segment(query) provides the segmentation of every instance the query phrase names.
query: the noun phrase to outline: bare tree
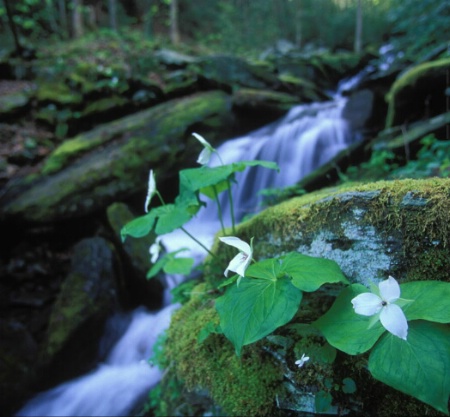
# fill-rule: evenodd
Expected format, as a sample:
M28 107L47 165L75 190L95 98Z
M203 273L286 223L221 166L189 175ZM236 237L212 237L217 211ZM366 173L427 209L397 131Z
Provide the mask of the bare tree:
M356 22L355 27L355 31L354 50L357 54L361 52L362 44L362 29L363 23L362 4L362 0L357 0Z
M180 36L178 26L178 0L171 0L170 3L170 38L172 43L174 44L178 44L180 40Z
M72 18L73 38L77 38L82 36L84 32L82 13L83 0L74 0L72 1L73 9L72 14Z
M69 30L66 2L65 0L58 0L58 10L61 33L65 37L67 37Z
M20 42L17 28L14 20L13 13L10 2L9 0L4 0L4 2L7 14L8 21L13 37L16 51L18 55L22 55L24 50Z
M117 31L117 5L116 0L108 0L108 6L109 16L110 28L115 31Z

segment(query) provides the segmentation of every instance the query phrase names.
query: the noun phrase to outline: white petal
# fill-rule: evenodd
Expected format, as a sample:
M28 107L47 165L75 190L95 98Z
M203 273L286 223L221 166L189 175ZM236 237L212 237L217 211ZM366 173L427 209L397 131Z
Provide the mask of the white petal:
M232 271L236 273L241 276L245 276L245 271L247 268L250 261L249 260L248 256L241 252L233 258L230 262L225 272L226 276L228 271Z
M406 318L402 310L398 305L394 304L390 304L382 308L380 315L380 321L383 326L387 330L391 333L400 338L406 340L408 330L408 326Z
M356 313L362 315L367 316L371 316L379 312L382 307L382 299L376 295L371 293L362 293L357 296L351 300L354 309Z
M201 152L197 160L197 163L204 165L208 164L211 156L211 150L205 147Z
M157 243L151 244L149 252L151 256L151 263L153 263L154 264L157 260L159 256L160 249L160 245Z
M148 207L152 198L156 191L156 184L154 175L153 170L150 170L149 174L148 185L148 189L145 204L144 206L145 212L148 212Z
M192 134L205 148L210 150L211 152L213 148L209 142L200 135L196 133L192 133Z
M396 301L400 296L400 289L399 285L395 279L393 277L389 276L389 278L379 284L380 294L382 299L390 303Z
M245 254L251 257L252 253L252 250L249 244L236 237L235 237L229 236L231 237L219 237L219 240L231 246L235 247Z

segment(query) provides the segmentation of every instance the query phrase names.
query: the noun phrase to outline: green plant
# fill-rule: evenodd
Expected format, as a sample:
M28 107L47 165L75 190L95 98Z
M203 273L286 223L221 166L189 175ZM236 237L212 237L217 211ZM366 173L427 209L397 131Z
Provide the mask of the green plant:
M371 288L371 293L361 284L350 284L335 261L312 257L295 252L257 261L253 259L253 237L249 244L234 236L221 236L220 241L237 249L238 253L229 263L223 274L228 278L218 283L208 294L213 297L217 294L214 304L221 323L206 322L197 336L197 343L205 343L211 334L223 334L232 344L237 356L241 356L243 348L273 334L278 328L287 324L300 309L304 292L317 292L324 284L339 283L345 286L330 309L309 326L326 340L326 344L310 351L296 351L301 357L295 363L299 368L311 360L333 363L337 349L348 355L358 355L370 351L368 369L375 379L416 398L447 414L447 405L450 392L450 330L446 324L450 322L450 283L436 281L415 281L399 285L393 277ZM159 235L171 232L180 228L197 213L201 205L200 194L219 203L218 194L230 190L234 174L248 167L257 165L276 170L275 164L264 161L245 161L211 168L206 166L180 171L180 191L173 204L165 204L156 187L154 175L150 172L148 193L145 205L146 212L154 195L158 195L162 204L129 223L122 230L122 236L142 237L153 230ZM193 263L186 258L177 257L183 248L159 258L158 240L151 250L153 266L148 275L153 278L161 269L168 273L189 274ZM356 391L356 386L352 378L344 378L341 383L325 382L316 397L316 410L324 412L331 406L333 389L348 395ZM197 162L206 163L216 150L206 141L197 135L204 148ZM387 154L371 162L372 166L384 166ZM204 246L214 260L216 255ZM187 285L187 292L192 291L193 285ZM227 234L222 220L222 234ZM223 214L218 203L219 218ZM230 271L235 273L227 277Z

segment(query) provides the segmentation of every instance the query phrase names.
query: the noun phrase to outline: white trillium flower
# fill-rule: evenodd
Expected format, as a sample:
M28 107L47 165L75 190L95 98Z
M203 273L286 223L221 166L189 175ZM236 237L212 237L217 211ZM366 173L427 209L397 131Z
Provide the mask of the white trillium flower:
M394 303L400 298L400 288L398 283L393 277L389 276L387 280L383 281L378 285L380 296L373 293L362 293L351 300L354 309L357 314L368 316L372 316L379 313L379 319L384 328L396 336L404 340L407 339L408 326L406 318L400 306Z
M240 250L240 253L233 258L226 269L223 275L227 276L228 271L232 271L243 277L245 276L245 272L250 263L252 259L253 250L249 244L236 237L230 237L218 237L221 241Z
M295 361L295 363L299 368L303 366L303 365L311 358L304 355L306 354L302 354L302 356L299 360Z
M144 207L147 214L148 210L148 207L153 196L155 195L156 191L156 186L155 177L152 169L149 173L148 185L148 189Z
M197 163L204 165L208 164L212 153L214 152L214 148L211 146L209 142L205 140L202 136L196 133L192 133L193 136L202 144L204 148L200 154L197 160Z
M159 235L151 246L150 245L149 252L151 256L151 263L153 263L154 264L157 260L161 251L162 247L160 243L161 238Z

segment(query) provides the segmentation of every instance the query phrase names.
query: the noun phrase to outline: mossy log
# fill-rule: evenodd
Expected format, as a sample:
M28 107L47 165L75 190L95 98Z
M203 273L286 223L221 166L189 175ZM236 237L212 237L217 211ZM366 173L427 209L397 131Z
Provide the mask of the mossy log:
M347 356L340 353L332 360L327 361L324 352L328 347L321 335L304 327L326 312L339 290L338 286L326 286L319 291L305 294L299 310L290 323L276 330L274 334L245 347L240 358L236 357L231 343L219 334L212 334L200 344L206 324L217 325L219 320L214 304L215 291L211 282L223 279L213 275L219 266L205 270L204 281L191 291L191 298L174 316L168 332L164 351L168 372L161 384L160 411L169 413L179 406L193 413L201 402L190 403L190 392L210 399L209 411L220 409L224 415L307 416L317 414L315 397L321 392L331 396L332 404L326 414L342 415L346 414L370 416L443 415L439 411L372 378L367 369L367 355ZM335 260L349 280L367 285L392 275L400 282L431 279L449 282L450 254L450 179L445 179L393 181L326 189L290 200L268 209L238 227L237 235L248 242L253 237L254 257L258 259L282 255L291 251ZM303 351L315 355L319 350L324 361L312 360L306 367L298 368L294 362ZM225 267L229 259L220 242L216 242L215 251ZM349 390L341 388L349 377L355 382L356 390Z
M228 135L230 126L230 98L225 93L213 91L171 101L141 112L101 126L87 133L65 142L46 159L40 173L33 177L24 179L9 189L2 199L1 206L1 214L3 218L16 218L25 221L43 223L84 216L105 208L111 203L125 199L140 191L145 193L149 169L153 169L160 181L174 176L176 169L193 164L200 149L199 145L195 146L196 140L191 138L191 131L197 131L206 136L213 143L219 139L215 132L222 132L222 139Z

